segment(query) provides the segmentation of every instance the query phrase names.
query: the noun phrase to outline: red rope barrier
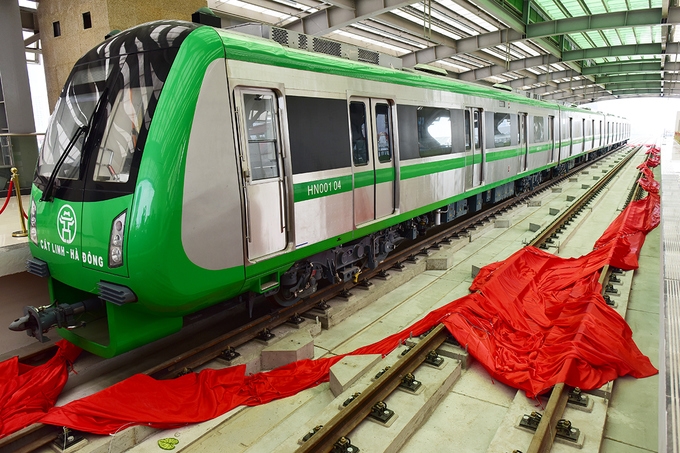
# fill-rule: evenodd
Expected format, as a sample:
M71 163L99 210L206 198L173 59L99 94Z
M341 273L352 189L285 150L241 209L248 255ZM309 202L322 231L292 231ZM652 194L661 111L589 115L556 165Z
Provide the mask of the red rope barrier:
M7 206L11 196L11 194L13 187L13 180L10 179L9 186L7 193L7 197L1 209L0 207L0 214L2 214Z

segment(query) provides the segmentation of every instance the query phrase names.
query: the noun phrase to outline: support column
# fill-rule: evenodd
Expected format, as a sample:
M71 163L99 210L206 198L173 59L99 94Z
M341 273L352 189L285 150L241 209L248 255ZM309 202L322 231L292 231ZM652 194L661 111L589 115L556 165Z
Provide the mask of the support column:
M35 124L34 120L21 24L20 8L17 0L0 0L0 91L2 98L0 105L0 132L19 133L35 133ZM11 150L13 165L17 167L19 171L21 186L25 189L29 189L38 154L36 137L11 137ZM9 173L6 163L0 160L0 190L4 190ZM4 145L9 145L3 137Z

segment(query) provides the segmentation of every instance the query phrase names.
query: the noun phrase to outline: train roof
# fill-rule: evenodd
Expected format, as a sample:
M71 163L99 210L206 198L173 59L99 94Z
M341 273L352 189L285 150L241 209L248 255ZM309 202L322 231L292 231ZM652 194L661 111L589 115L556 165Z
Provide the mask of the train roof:
M257 63L371 80L430 89L435 89L529 105L594 114L602 113L581 108L562 105L557 102L533 99L518 94L448 77L403 71L363 62L350 60L334 56L286 47L274 41L225 29L216 29L223 43L227 58Z

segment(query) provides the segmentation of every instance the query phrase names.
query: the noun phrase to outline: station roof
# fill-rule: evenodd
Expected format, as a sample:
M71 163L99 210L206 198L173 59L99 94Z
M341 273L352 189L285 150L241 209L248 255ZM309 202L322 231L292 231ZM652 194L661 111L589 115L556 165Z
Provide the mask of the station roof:
M679 97L678 75L680 68L677 58L680 48L675 25L680 23L680 7L669 7L669 0L422 0L418 2L406 0L208 0L208 7L226 23L259 22L305 34L332 39L401 58L403 67L425 64L444 69L450 77L489 85L500 84L530 92L543 98L579 104L608 99L645 96Z

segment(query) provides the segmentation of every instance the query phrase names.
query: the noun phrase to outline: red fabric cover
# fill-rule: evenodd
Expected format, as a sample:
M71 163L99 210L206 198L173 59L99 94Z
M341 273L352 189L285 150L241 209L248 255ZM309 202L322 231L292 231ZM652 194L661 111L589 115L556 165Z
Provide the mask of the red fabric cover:
M503 262L490 264L482 269L472 284L473 293L431 312L421 320L382 341L358 349L349 354L388 353L411 335L416 336L442 321L449 330L489 372L493 378L524 391L532 398L560 382L586 389L596 388L617 377L628 374L638 378L652 375L658 372L633 342L631 331L624 319L604 302L598 282L599 271L609 260L628 270L646 233L659 219L645 211L658 212L658 196L652 196L629 205L598 242L599 248L581 258L563 259L532 247L522 249ZM344 356L300 361L271 371L245 376L245 366L240 366L219 370L207 370L166 381L156 381L146 376L137 375L96 394L53 409L40 421L100 434L109 434L133 424L146 424L158 428L174 428L180 425L208 420L240 405L255 405L291 395L328 380L329 368ZM636 252L630 253L626 246L633 246Z
M649 155L649 156L645 164L651 168L654 168L660 164L660 149L655 147L656 146L651 146L649 150L645 153Z
M19 363L17 356L0 363L0 439L33 423L37 422L53 406L68 378L69 368L81 352L80 348L64 340L57 342L58 350L54 357L42 365L33 367Z
M595 250L606 248L609 253L608 265L624 269L636 269L638 265L637 258L647 233L656 227L660 221L660 198L658 194L650 193L644 199L630 203L627 207L612 223L594 245Z

